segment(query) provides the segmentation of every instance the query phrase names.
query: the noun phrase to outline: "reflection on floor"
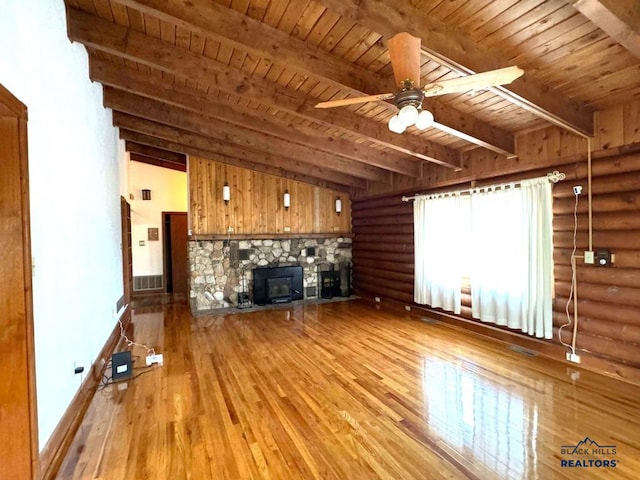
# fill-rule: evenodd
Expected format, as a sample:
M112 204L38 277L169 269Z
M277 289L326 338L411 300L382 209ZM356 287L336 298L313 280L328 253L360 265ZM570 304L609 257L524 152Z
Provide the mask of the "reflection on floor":
M136 310L133 320L135 341L151 345L164 355L164 365L150 370L124 385L111 385L96 395L58 478L137 479L141 478L248 479L358 479L377 478L410 479L461 478L483 479L636 478L640 467L640 388L545 359L511 351L507 345L437 323L424 323L403 315L382 311L357 300L337 303L293 305L279 309L192 318L184 302ZM143 358L145 349L135 348L134 353Z

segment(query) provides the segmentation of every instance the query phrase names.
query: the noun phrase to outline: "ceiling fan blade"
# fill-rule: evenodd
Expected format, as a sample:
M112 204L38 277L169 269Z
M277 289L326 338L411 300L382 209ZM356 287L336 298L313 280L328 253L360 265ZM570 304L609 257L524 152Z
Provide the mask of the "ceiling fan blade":
M413 81L415 88L419 88L420 82L421 50L421 39L404 32L397 34L388 41L388 49L396 84L402 87L405 80Z
M486 89L495 86L508 84L523 75L524 71L516 66L513 66L485 72L427 84L422 89L427 97L467 91Z
M381 94L359 97L355 97L338 100L327 101L325 102L321 102L315 105L315 108L330 108L349 105L374 101L381 100L387 100L396 96L392 93L387 93L385 94Z

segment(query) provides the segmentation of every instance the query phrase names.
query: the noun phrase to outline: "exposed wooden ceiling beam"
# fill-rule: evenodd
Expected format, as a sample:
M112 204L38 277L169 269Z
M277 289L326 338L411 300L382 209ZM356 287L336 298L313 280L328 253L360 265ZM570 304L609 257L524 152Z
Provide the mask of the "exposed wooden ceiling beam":
M130 151L129 158L131 161L135 161L164 168L172 169L177 171L186 172L186 164L180 164L164 160L154 157L147 156L131 152Z
M385 147L459 171L459 153L440 145L411 135L396 135L390 132L384 124L368 119L344 109L338 111L321 111L314 108L315 99L263 79L248 76L243 72L174 45L72 8L67 8L69 38L88 46L180 76L238 95L242 95L255 101L331 127L336 127Z
M622 45L630 52L640 59L640 3L636 0L568 0L566 1L586 17L592 22Z
M144 142L166 148L177 148L192 156L204 158L209 160L247 169L305 183L343 192L350 192L351 188L345 185L338 183L334 183L322 178L316 178L309 175L305 175L285 170L267 163L261 163L244 160L217 152L213 152L172 142L140 133L127 130L120 130L120 138L123 140L131 139L137 142Z
M497 51L486 52L459 31L449 27L423 11L402 0L320 0L320 3L349 20L356 22L381 34L388 39L399 32L406 31L422 39L422 50L428 57L454 71L465 74L485 71L508 66L510 62ZM585 107L562 96L534 78L527 76L525 71L525 75L507 87L493 87L492 91L517 105L554 124L578 134L592 136L594 132L593 113Z
M255 131L336 155L412 177L420 177L420 163L406 156L402 156L389 152L383 152L340 138L331 137L330 141L319 133L311 134L309 129L269 121L265 118L250 114L251 110L245 112L236 104L218 99L213 99L202 92L196 90L169 84L159 79L151 77L144 78L131 69L119 67L111 63L90 57L90 78L104 85L176 106Z
M323 77L339 85L349 85L362 92L374 93L386 85L376 83L380 79L362 67L354 66L351 62L329 54L318 46L296 39L285 32L276 29L210 0L191 0L187 2L168 2L164 0L114 0L118 3L160 19L225 43L259 57L269 64L278 64L282 66L293 66L304 75L313 76L322 72Z
M271 165L293 172L304 174L344 185L362 188L366 185L366 180L341 172L335 171L281 155L274 155L267 151L262 151L251 148L240 147L229 142L186 131L120 112L114 111L113 116L114 125L120 128L137 132L167 140L174 143L196 148L203 151L214 152L257 163L266 163L262 159L268 159ZM183 153L189 153L186 149Z
M287 165L287 169L277 165L282 160L269 154L258 156L244 150L231 148L227 149L211 149L188 145L121 128L119 132L121 139L159 148L183 152L189 155L196 156L260 172L278 176L340 191L348 191L352 188L366 188L366 181L352 177L345 177L349 180L343 182L333 182L331 172L326 172L330 175L325 175L321 168L313 169L303 166L300 172L296 171L297 165ZM238 158L229 152L241 154ZM249 156L254 160L248 160Z
M186 166L186 155L184 154L144 145L138 144L134 142L125 142L125 150L131 153L134 153L163 160L169 162L184 165Z
M373 181L387 183L391 182L391 172L364 163L356 162L346 158L320 151L301 145L285 141L271 136L230 125L200 114L169 105L150 99L109 87L104 87L104 106L115 111L123 112L161 124L167 125L223 141L229 142L243 148L249 148L263 152L276 151L286 157L303 159L304 163L318 163L329 169Z
M306 75L320 79L348 92L351 97L384 92L395 92L398 88L392 77L385 77L333 55L312 43L305 42L277 29L209 0L191 0L188 5L157 0L115 0L119 3L222 42L261 58L266 62L294 68ZM471 123L467 116L432 97L425 102L440 124L446 125L443 131L477 145L508 156L515 155L515 135L476 119Z

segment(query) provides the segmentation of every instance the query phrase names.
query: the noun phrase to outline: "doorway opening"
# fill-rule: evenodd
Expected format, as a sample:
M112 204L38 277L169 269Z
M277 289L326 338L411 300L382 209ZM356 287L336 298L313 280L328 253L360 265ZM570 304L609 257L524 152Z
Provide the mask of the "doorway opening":
M176 294L186 294L188 289L188 275L189 271L187 246L188 228L187 212L162 212L163 230L163 237L165 292Z

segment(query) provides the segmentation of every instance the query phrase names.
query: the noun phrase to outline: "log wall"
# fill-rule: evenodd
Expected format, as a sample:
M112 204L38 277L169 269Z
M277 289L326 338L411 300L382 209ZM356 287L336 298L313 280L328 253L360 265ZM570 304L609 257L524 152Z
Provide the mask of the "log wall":
M588 249L588 219L586 141L578 139L571 145L565 134L554 129L519 136L519 147L523 153L515 163L492 173L489 166L479 161L470 170L455 174L443 170L431 179L431 188L403 190L356 199L353 204L353 242L354 286L356 293L369 298L381 297L413 305L413 227L412 204L400 201L403 194L469 187L469 179L481 183L498 183L516 178L536 177L556 169L567 173L567 180L554 186L554 270L555 274L554 337L550 342L558 343L558 328L567 322L566 307L571 283L570 257L573 246L573 212L575 201L572 186L581 184L584 189L578 204L577 255ZM637 140L638 130L636 121L636 130L626 128L620 133L600 125L600 135L592 141L592 146L601 147L593 153L592 189L593 199L593 250L610 249L615 255L615 264L609 268L585 265L581 258L577 259L578 325L577 346L581 351L640 368L640 144L632 142L616 146L604 138L612 138L616 141ZM471 299L469 287L465 285L462 296L463 306L461 317L471 319ZM571 342L571 327L562 330L563 342ZM496 168L507 160L495 160L492 166ZM628 124L621 120L607 125ZM617 109L619 115L631 110ZM611 119L613 114L607 111L605 117ZM378 191L374 185L369 193ZM568 311L574 311L572 302Z
M350 234L351 221L350 210L350 199L348 194L280 177L191 156L189 160L188 176L191 232L196 235L226 235L230 226L233 230L233 235L268 235L273 236L299 234ZM222 189L226 181L231 188L231 201L226 206L222 199ZM290 193L291 205L289 209L283 207L283 195L286 189ZM335 211L335 200L338 196L342 201L342 212L339 216Z

